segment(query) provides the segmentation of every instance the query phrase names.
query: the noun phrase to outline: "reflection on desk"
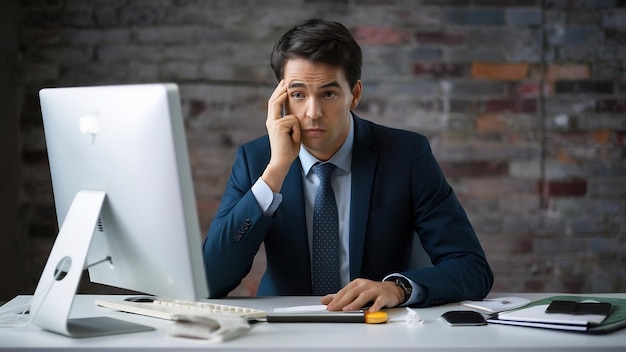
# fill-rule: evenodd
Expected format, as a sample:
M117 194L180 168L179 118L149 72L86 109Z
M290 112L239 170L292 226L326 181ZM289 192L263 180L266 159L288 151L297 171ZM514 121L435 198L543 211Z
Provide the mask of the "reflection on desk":
M470 349L500 351L527 349L550 351L590 350L595 351L626 351L626 329L606 335L598 336L559 331L491 324L484 326L450 327L439 318L445 311L470 309L457 304L451 304L435 307L409 310L404 308L391 309L390 322L383 324L309 323L258 323L246 334L230 341L214 344L191 340L168 337L167 331L175 322L108 310L96 306L95 300L107 300L122 299L127 296L78 295L75 300L71 318L107 316L155 327L153 331L94 338L75 339L49 332L32 325L25 328L0 328L0 350L28 349L32 350L114 350L153 349L177 351L181 349L225 349L229 351L274 350L303 351L381 350L408 351L432 350L439 351L464 350ZM208 301L272 311L276 308L319 304L319 297L253 297L249 298L230 298ZM552 296L559 293L507 294L491 294L490 297L517 296L535 300ZM18 296L6 304L2 309L15 307L28 302L31 296ZM593 296L604 297L626 298L626 293L612 294L593 294ZM413 315L408 323L402 316L411 313ZM424 320L422 324L415 323L415 315Z

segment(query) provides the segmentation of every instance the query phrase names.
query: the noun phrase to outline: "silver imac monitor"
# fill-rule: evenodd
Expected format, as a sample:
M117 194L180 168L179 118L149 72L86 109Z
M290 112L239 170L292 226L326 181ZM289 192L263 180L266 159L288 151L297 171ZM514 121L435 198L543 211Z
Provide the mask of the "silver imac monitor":
M162 297L195 300L209 297L202 257L201 238L178 90L176 84L138 84L41 89L40 98L59 232L36 289L31 308L34 323L42 328L69 336L94 336L141 330L140 326L105 317L75 319L70 316L72 304L82 272L88 267L90 281Z

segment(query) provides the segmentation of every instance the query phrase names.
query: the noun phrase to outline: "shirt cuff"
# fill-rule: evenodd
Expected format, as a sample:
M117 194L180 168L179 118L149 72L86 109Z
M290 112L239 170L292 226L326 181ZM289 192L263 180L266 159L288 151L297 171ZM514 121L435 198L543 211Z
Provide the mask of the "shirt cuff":
M398 306L401 307L408 306L422 302L425 298L426 290L424 286L415 282L407 277L403 275L398 273L394 273L386 276L382 281L387 281L394 277L402 277L408 280L412 287L412 292L407 301Z
M252 187L251 190L258 204L262 211L264 216L273 216L276 210L282 201L282 195L279 193L274 193L260 176Z

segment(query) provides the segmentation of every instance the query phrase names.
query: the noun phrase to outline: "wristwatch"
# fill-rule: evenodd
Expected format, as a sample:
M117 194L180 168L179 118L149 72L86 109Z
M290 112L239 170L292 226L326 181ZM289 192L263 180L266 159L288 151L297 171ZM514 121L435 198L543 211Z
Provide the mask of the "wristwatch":
M384 281L392 281L399 287L404 291L405 297L404 295L404 299L400 304L400 305L406 303L409 299L411 295L413 290L412 286L409 281L405 278L400 276L395 276Z

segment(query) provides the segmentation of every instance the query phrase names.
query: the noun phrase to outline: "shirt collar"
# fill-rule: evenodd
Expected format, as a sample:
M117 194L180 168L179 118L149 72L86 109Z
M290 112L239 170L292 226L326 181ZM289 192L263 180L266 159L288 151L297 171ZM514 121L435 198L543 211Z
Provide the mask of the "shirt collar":
M348 135L346 139L342 145L332 157L327 161L335 165L346 173L349 173L351 169L351 165L354 136L354 123L351 113L350 118L350 127ZM304 174L307 175L315 164L321 161L316 158L311 154L305 148L301 146L299 153L300 160Z

